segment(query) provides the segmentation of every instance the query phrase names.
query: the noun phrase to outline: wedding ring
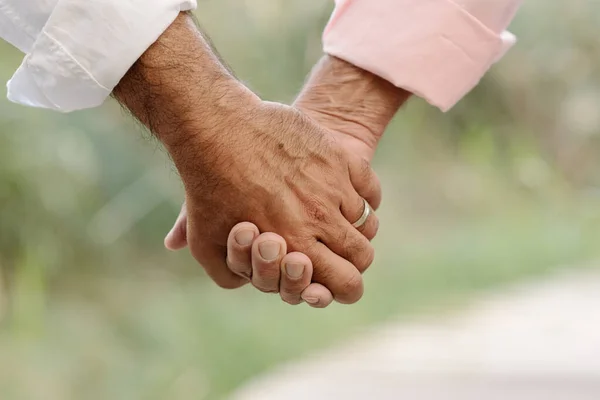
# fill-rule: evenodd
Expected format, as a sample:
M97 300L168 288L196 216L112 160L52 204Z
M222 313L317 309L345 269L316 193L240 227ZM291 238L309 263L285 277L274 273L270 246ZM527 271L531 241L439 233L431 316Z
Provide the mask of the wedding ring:
M364 203L364 210L361 216L356 222L351 225L356 228L361 228L367 221L372 211L371 207L370 206L367 201L363 199Z

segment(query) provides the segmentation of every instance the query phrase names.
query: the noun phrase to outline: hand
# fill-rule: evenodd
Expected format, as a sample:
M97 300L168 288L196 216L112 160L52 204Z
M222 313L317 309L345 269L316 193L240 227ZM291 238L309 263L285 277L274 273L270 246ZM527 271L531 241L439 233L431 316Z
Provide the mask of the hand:
M226 266L226 244L229 231L239 221L250 220L263 231L276 231L285 238L291 250L304 252L315 265L313 280L329 288L338 301L348 303L356 302L362 295L362 272L372 263L374 251L369 241L376 233L378 222L375 216L369 219L361 234L349 223L358 220L363 211L363 198L378 205L380 192L378 182L366 161L346 153L318 125L294 108L245 98L243 104L231 119L212 127L209 142L205 136L193 137L183 145L170 149L186 188L188 242L192 254L218 284L224 287L236 287L246 282ZM261 281L253 281L256 286L266 292L279 285L279 274L275 276L263 275ZM263 254L264 259L276 259L287 250L275 245ZM191 131L201 131L202 127L194 128L192 123ZM241 94L237 94L235 100L242 99Z
M338 290L335 285L337 280L353 276L359 276L358 272L364 272L372 260L370 260L362 266L358 264L358 271L353 266L344 270L337 270L337 265L330 268L335 274L330 281L320 281L326 284L316 283L320 267L317 263L317 269L313 268L310 256L298 251L287 253L288 245L283 237L274 233L265 233L261 235L257 226L249 221L235 225L229 234L227 241L227 254L215 254L215 261L226 259L228 270L246 280L238 280L240 284L249 281L260 290L266 292L279 292L283 300L291 304L298 304L305 300L314 307L324 307L330 304L335 296L339 300ZM165 241L165 245L172 250L183 248L189 241L191 249L196 243L191 233L188 238L187 232L191 222L186 211L192 207L184 205L180 215L173 229ZM376 209L381 201L378 179L373 173L363 157L350 156L355 165L349 168L369 175L363 178L369 182L370 191L363 191L363 195ZM370 217L366 224L356 231L364 235L364 240L374 238L378 228L378 220L374 217ZM354 144L350 148L355 151L360 149L366 158L373 150L357 139L343 137L342 144ZM346 134L329 130L327 134L332 137ZM302 228L294 218L289 220L294 228ZM361 205L356 216L351 221L357 221L363 209ZM360 293L357 288L345 288L350 293ZM200 248L201 255L208 252L206 248ZM250 175L261 176L252 172L255 169L248 169ZM315 272L315 283L310 284L313 280L313 272ZM233 186L240 186L240 182L234 182ZM311 201L310 197L300 201ZM204 198L200 204L207 204ZM319 115L315 113L314 117L318 120ZM350 224L346 223L349 228L354 229ZM324 174L320 171L315 174ZM281 228L276 230L281 233ZM320 219L314 222L319 223Z
M397 88L377 77L336 58L326 56L316 67L304 90L297 100L295 106L320 125L348 152L370 162L385 128L396 111L409 97L409 93ZM286 255L285 249L287 244L282 237L273 233L262 234L254 224L246 222L236 225L230 233L228 243L228 264L232 271L251 277L252 284L259 287L265 287L264 281L270 284L269 291L279 291L283 300L291 304L297 304L304 300L314 307L325 307L330 304L333 298L331 292L325 287L317 283L310 284L312 276L312 266L308 257L300 253L291 253ZM165 245L173 251L187 246L186 227L186 212L185 205L174 227L165 240ZM275 243L282 249L275 260L269 261L260 256L259 247ZM371 199L371 203L374 207L378 206L379 199ZM264 276L271 277L265 281Z
M313 280L326 285L340 302L351 303L361 298L363 289L361 272L372 263L374 252L367 238L354 229L349 221L356 221L363 212L364 199L379 196L379 186L373 186L373 173L364 162L353 160L314 122L294 108L262 101L232 77L219 61L204 38L187 15L182 14L142 56L121 81L114 92L115 97L160 138L175 163L185 186L188 212L187 231L191 253L221 287L236 288L247 281L229 270L225 261L228 232L238 221L249 220L264 231L277 230L290 245L290 250L304 252L315 265ZM374 216L367 226L376 227L377 222ZM375 233L364 232L369 237Z

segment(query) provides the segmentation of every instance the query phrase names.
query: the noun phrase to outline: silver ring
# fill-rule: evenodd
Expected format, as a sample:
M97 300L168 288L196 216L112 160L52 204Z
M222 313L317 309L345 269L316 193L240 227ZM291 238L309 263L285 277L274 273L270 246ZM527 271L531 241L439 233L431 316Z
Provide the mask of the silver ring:
M363 199L364 203L364 208L363 213L359 219L354 223L351 225L356 228L361 228L367 221L372 211L371 207L365 199Z

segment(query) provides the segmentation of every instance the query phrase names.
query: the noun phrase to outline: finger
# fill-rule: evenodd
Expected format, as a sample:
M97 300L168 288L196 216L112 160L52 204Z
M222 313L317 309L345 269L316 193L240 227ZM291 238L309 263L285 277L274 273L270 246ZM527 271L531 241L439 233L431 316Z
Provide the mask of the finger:
M302 292L310 285L312 279L313 269L311 261L305 254L297 252L293 252L284 256L281 263L280 295L283 301L293 305L301 304L303 301L301 297Z
M332 251L339 256L353 264L358 271L362 273L372 264L375 254L374 249L369 240L373 238L377 232L378 223L377 218L374 214L370 214L364 224L358 228L354 227L350 221L355 222L360 220L365 208L365 201L355 193L352 195L347 195L345 200L341 203L341 212L336 216L327 224L321 227L322 231L320 237L322 242ZM352 203L352 207L347 205Z
M303 252L312 260L314 266L313 271L313 282L320 283L331 291L336 301L345 304L351 304L356 302L363 296L363 281L360 273L355 266L345 259L332 252L326 245L320 242L316 242L313 246Z
M195 220L187 218L187 238L190 251L192 255L204 269L211 279L219 286L226 289L233 289L238 288L248 283L248 280L232 272L228 267L226 262L227 250L227 246L223 246L216 244L204 241L197 237L196 232L203 231L196 224Z
M259 236L260 233L256 225L249 222L243 222L236 225L231 231L228 238L227 247L227 264L230 270L236 274L244 277L250 280L252 275L252 262L251 258L252 244L255 238Z
M173 251L179 250L185 248L187 245L187 211L186 204L184 203L181 210L179 215L173 227L166 237L165 236L164 244L167 249Z
M211 279L220 287L226 289L235 289L247 284L249 280L234 273L228 268L226 261L226 247L222 246L208 245L195 242L192 233L188 226L189 236L190 250L193 256L204 269Z
M306 303L310 306L314 308L325 308L329 306L334 300L333 295L326 287L318 283L312 283L302 292L301 297Z
M356 231L360 232L367 240L373 240L378 232L379 226L379 220L373 210L368 203L366 205L364 199L354 193L353 195L348 195L346 199L343 200L340 208L341 212L344 217ZM364 215L367 215L367 219L363 220ZM354 226L359 222L360 226Z
M368 202L374 210L377 210L381 204L382 196L381 182L371 167L369 161L357 156L350 156L349 169L350 178L352 185L358 194Z
M262 233L254 242L252 246L252 284L258 289L264 292L271 293L279 293L280 269L281 260L287 252L287 245L285 240L280 236L274 233Z

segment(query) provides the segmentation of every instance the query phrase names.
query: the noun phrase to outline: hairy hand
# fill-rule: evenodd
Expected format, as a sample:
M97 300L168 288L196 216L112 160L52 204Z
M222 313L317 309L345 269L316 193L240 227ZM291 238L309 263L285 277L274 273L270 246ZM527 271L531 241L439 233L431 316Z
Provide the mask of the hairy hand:
M161 140L171 155L185 186L188 211L187 232L191 252L218 285L229 288L237 287L248 281L228 269L226 261L226 248L229 231L240 221L250 221L263 231L277 231L289 244L289 249L303 252L313 261L315 269L313 280L327 286L340 302L351 303L359 299L363 290L361 272L371 264L374 254L368 238L373 236L377 227L376 219L372 218L362 234L351 225L363 212L363 199L377 199L380 191L369 165L360 159L354 160L317 124L294 108L262 101L232 77L219 61L205 39L186 15L182 15L136 63L115 90L115 96ZM288 250L273 245L261 254L266 258L275 258ZM270 282L256 285L264 291L270 291Z
M408 98L410 94L367 72L334 57L325 56L317 65L294 106L326 130L326 134L351 156L351 160L362 163L371 161L377 145L387 125L397 110ZM252 223L244 222L235 226L229 234L227 253L228 267L235 273L246 277L257 287L273 292L279 292L283 300L291 304L298 304L304 300L314 307L325 307L331 303L333 296L328 288L312 281L314 267L309 257L304 254L291 251L286 254L287 244L283 237L274 233L263 233ZM167 247L174 250L187 246L187 212L184 204L181 214L165 241ZM275 258L266 260L261 255L260 248L276 246L282 251ZM368 199L375 209L379 204L380 192ZM371 187L378 187L378 182L373 174ZM370 227L368 234L370 238L377 228Z
M362 296L362 279L360 273L370 265L375 254L368 240L375 235L378 223L374 217L360 234L348 221L356 221L363 212L363 197L378 204L380 192L378 183L367 163L343 151L325 131L295 108L259 101L254 104L245 104L242 110L230 121L212 127L209 141L205 136L194 136L172 152L186 189L188 244L193 255L220 286L236 287L246 282L226 266L226 244L230 229L240 221L251 221L262 231L275 231L287 240L288 250L302 252L310 258L315 266L313 280L328 287L338 301L348 303L356 302ZM263 259L277 258L287 250L274 248L263 254ZM263 291L271 291L268 275L265 279Z

